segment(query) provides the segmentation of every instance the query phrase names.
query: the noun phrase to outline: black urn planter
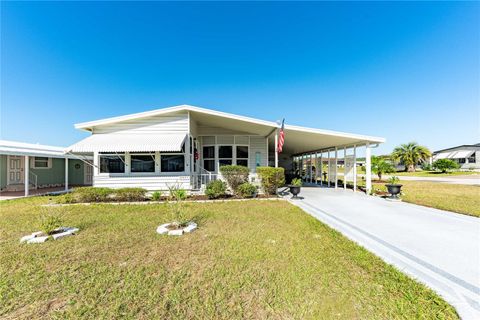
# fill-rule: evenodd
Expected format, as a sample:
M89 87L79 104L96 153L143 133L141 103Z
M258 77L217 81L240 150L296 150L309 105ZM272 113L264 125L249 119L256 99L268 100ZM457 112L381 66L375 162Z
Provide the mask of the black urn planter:
M402 185L400 184L388 184L384 185L387 187L388 192L391 196L393 198L398 199L399 195L400 194Z
M297 198L297 196L300 192L301 191L301 187L299 186L295 186L291 185L290 187L289 185L290 191L291 194L292 192L293 198Z

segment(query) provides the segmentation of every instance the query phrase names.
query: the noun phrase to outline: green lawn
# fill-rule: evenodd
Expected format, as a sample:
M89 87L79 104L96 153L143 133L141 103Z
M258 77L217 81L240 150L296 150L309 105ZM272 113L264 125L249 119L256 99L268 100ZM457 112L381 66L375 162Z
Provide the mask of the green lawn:
M38 229L38 205L47 202L47 198L31 198L0 203L0 319L64 318L225 319L265 318L280 319L413 319L453 319L458 317L453 308L433 292L395 269L294 206L284 201L255 201L206 204L194 203L186 204L187 215L199 221L199 229L191 234L177 238L155 234L155 228L170 219L165 205L114 205L68 206L64 215L65 225L81 227L82 231L77 236L35 245L19 244L19 237Z
M456 171L452 172L444 173L433 171L417 171L415 172L397 172L389 174L387 175L405 176L426 177L447 177L464 176L477 175L480 179L480 174L479 172L471 171Z
M402 186L402 200L408 202L431 207L479 217L480 217L480 186L450 184L434 182L418 181L407 181L399 179ZM379 183L374 181L373 188L379 190L386 191L385 182Z

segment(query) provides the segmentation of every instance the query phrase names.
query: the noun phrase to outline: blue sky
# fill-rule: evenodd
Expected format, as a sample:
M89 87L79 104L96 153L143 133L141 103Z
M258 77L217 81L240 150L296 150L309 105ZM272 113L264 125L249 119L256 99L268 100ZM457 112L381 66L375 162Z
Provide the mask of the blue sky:
M459 144L480 142L480 5L476 3L387 2L383 3L160 3L156 2L134 3L119 2L47 3L1 2L1 139L66 146L87 135L74 129L74 123L182 104L188 104L270 120L285 118L287 123L385 137L388 141L374 152L388 154L397 144L415 140L433 150Z

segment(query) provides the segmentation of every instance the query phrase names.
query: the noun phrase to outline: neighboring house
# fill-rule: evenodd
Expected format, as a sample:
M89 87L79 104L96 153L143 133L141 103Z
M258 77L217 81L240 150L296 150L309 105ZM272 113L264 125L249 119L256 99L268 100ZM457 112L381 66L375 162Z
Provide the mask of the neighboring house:
M480 143L470 145L462 145L433 152L431 160L432 163L437 160L442 159L451 159L457 162L461 167L461 169L472 170L476 170L480 169Z
M50 188L63 188L67 189L71 186L76 185L91 185L92 181L92 168L76 157L71 155L65 155L63 148L43 145L0 140L0 190L4 192L24 191L27 196L30 190L34 190Z
M288 174L294 171L294 159L306 154L316 154L330 150L367 146L366 151L369 161L370 145L385 142L383 138L372 137L325 130L285 125L285 141L283 152L278 154L275 149L279 126L276 122L267 121L186 105L173 107L77 124L76 128L92 133L87 138L69 147L65 151L78 157L93 156L93 185L100 187L141 187L150 190L166 190L169 185L176 184L180 187L189 190L198 190L203 188L207 182L218 177L220 166L231 164L247 166L251 171L251 181L256 181L256 168L260 166L279 165L285 168Z

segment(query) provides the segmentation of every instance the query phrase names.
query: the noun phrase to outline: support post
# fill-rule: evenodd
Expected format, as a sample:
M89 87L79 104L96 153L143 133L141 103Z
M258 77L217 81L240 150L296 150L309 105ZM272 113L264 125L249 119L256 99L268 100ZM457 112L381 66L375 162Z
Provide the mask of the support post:
M366 162L365 164L366 168L366 193L369 195L371 191L372 186L371 179L371 149L369 144L367 141L366 146L366 154L365 152Z
M278 165L278 128L275 132L275 166L277 169Z
M30 167L29 156L24 156L24 194L26 198L29 194L29 171Z
M343 185L343 189L346 190L347 181L346 170L347 151L346 147L344 147L344 174Z
M69 173L68 167L69 163L69 159L67 158L65 158L65 191L68 191L69 187L69 181L68 177Z
M335 184L333 185L335 185L335 189L339 188L338 187L338 149L339 148L335 147L335 165L334 163L335 167L335 182L334 180Z
M310 183L312 183L313 167L312 157L312 153L310 153L309 156L310 164L309 173Z
M353 192L356 192L357 182L357 168L356 151L356 145L354 145L353 150L353 157L354 161L353 166Z
M320 173L320 185L323 186L323 153L320 153L320 167L319 165Z
M327 162L328 166L327 177L327 184L329 188L330 186L330 182L331 178L330 176L331 170L330 165L331 167L330 154L330 150L328 150L328 155Z
M93 177L92 182L94 182L96 176L98 176L99 172L99 152L97 151L94 152L93 165Z
M315 184L318 184L318 167L319 169L318 162L318 154L319 153L315 152Z

